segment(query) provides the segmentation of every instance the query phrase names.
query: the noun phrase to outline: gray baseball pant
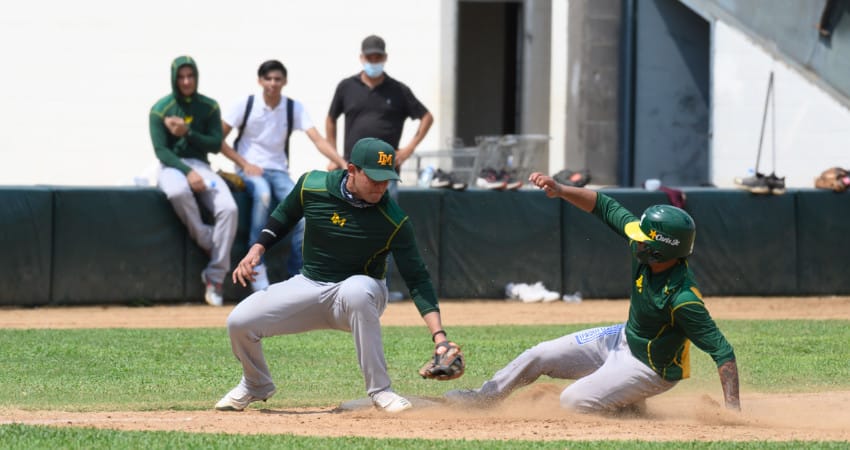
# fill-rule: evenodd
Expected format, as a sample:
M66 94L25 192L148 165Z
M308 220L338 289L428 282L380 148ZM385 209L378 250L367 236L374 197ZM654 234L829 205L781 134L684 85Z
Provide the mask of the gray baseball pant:
M530 384L542 375L560 379L572 379L577 380L562 391L559 402L563 408L581 412L595 412L614 411L671 389L677 382L665 380L645 364L633 356L626 341L624 323L612 326L588 329L538 344L524 352L499 371L478 390L484 398L503 399L516 389Z
M158 186L166 195L178 217L185 225L191 238L204 250L209 253L210 260L202 274L211 282L222 283L230 268L230 256L238 225L238 208L224 180L213 171L209 165L199 160L185 158L181 160L206 180L215 182L215 186L199 193L194 193L189 186L186 176L177 169L163 166L159 175ZM198 202L214 214L214 226L207 225L202 220Z
M351 333L368 395L390 388L390 383L383 349L380 318L386 308L388 293L384 280L376 279L363 275L354 275L340 282L316 282L300 274L285 281L273 284L265 290L255 292L237 305L226 320L234 356L243 364L243 375L240 386L256 397L263 398L276 389L262 350L261 339L272 336L299 333L313 330L332 329Z

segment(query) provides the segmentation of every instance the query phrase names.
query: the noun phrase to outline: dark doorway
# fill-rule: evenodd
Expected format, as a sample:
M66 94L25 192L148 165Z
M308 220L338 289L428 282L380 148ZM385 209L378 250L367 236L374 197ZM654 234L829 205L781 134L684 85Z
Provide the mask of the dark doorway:
M629 94L634 108L631 114L631 140L623 150L630 153L630 179L623 180L626 185L641 186L646 179L655 178L668 186L699 186L709 183L710 115L711 108L710 89L710 24L680 2L664 0L633 1L634 9L633 90Z
M522 63L522 49L520 38L522 34L522 5L517 2L495 2L461 1L458 7L458 25L455 134L467 145L473 145L476 136L514 134L519 128L520 71Z

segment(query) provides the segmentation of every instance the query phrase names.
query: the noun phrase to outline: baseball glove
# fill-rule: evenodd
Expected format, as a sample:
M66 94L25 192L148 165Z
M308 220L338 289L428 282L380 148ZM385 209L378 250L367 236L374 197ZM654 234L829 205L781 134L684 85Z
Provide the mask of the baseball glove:
M463 375L465 368L465 362L461 349L455 342L445 341L436 346L432 359L423 366L418 372L423 378L441 380L449 380L458 378ZM446 350L441 352L441 348Z

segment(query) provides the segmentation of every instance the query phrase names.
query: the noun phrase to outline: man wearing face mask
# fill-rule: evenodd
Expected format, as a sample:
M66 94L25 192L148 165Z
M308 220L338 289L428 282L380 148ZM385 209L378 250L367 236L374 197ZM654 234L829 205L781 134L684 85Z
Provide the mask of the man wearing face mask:
M337 120L340 115L345 115L345 134L343 157L346 161L350 160L351 151L355 143L364 137L375 137L387 142L396 149L396 166L397 170L409 158L426 135L433 122L433 116L405 84L389 76L384 70L387 57L385 42L380 36L371 35L362 40L360 60L363 70L359 73L343 80L337 86L326 120L326 138L331 145L336 147L337 131ZM404 124L408 118L419 120L419 126L414 136L403 146L399 146ZM389 194L396 199L397 182L392 180L389 187ZM338 168L336 164L332 163L329 169Z
M691 342L712 357L717 366L726 408L740 411L738 370L733 349L710 316L687 261L692 252L696 233L693 218L682 209L668 205L650 206L639 219L610 197L588 189L563 185L540 173L532 173L529 180L552 198L560 198L597 217L629 242L633 255L629 317L625 323L580 331L536 345L521 354L477 389L449 391L445 395L450 401L477 406L490 406L505 398L513 391L534 382L540 375L577 380L561 392L560 401L562 407L573 411L598 413L642 410L646 398L665 392L690 375L689 351Z
M366 137L378 138L390 144L396 151L395 163L397 173L405 161L410 158L416 148L426 135L433 123L433 116L415 96L408 86L386 74L384 67L387 60L385 41L379 36L371 35L362 40L360 59L363 69L360 73L342 80L338 85L331 103L326 121L326 138L330 145L337 149L337 120L341 114L345 115L345 135L343 153L344 161L350 161L351 152L355 143ZM419 120L419 126L414 136L405 146L399 146L404 125L408 118ZM389 196L398 201L397 186L398 180L391 180L388 187ZM390 295L393 301L403 298L400 291L391 291ZM328 171L342 167L332 161L328 166Z

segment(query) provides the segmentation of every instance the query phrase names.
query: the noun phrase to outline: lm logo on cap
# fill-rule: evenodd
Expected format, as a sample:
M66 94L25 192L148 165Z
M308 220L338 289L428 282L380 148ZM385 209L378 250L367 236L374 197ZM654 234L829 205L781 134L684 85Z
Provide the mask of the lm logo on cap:
M379 152L378 155L378 164L384 166L388 165L392 166L393 162L392 164L393 155L384 153L385 152Z

